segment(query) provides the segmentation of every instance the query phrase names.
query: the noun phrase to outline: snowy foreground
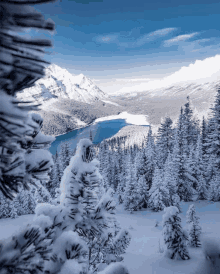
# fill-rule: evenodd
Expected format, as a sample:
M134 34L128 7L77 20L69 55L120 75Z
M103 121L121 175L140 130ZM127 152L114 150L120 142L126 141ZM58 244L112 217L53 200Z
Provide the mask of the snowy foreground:
M195 273L198 268L204 259L202 252L202 248L189 248L190 260L182 261L174 261L164 257L163 253L159 253L159 238L162 247L163 246L162 229L162 218L163 212L154 213L149 210L142 211L131 214L123 210L121 206L118 206L117 213L117 218L123 228L128 228L132 236L132 239L126 253L124 263L129 270L130 274L169 274L173 273L184 274ZM220 218L220 202L214 203L206 201L194 202L197 214L200 218L200 224L202 228L202 237L208 237L217 239L219 238ZM8 237L21 228L32 221L34 215L27 215L14 219L0 219L0 239ZM183 212L180 215L182 223L183 228L186 228L186 212L189 206L193 202L184 202L180 204ZM156 219L159 223L159 227L155 227Z

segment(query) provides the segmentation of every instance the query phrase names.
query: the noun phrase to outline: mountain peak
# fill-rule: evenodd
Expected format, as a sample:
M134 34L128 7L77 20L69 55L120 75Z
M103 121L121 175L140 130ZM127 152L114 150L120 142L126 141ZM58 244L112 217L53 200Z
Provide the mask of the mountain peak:
M105 93L94 84L91 79L87 78L84 74L74 75L69 72L65 69L55 64L52 64L46 68L45 73L45 77L40 79L36 81L35 86L25 90L18 95L20 99L36 101L39 103L42 103L49 100L53 98L68 98L77 101L81 102L90 103L94 101L101 100L108 97Z

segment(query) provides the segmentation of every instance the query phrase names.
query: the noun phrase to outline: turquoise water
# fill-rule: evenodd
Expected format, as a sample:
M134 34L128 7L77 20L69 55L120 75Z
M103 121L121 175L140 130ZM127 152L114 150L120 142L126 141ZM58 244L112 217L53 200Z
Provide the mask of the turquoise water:
M130 125L123 119L116 119L114 120L110 120L99 122L93 125L88 126L84 128L77 129L62 135L57 136L55 141L51 144L50 151L54 155L58 149L59 152L61 142L69 141L71 145L71 148L74 149L79 140L83 138L89 138L90 133L90 129L92 131L93 141L94 144L100 143L103 139L109 138L116 134L119 130L125 126Z

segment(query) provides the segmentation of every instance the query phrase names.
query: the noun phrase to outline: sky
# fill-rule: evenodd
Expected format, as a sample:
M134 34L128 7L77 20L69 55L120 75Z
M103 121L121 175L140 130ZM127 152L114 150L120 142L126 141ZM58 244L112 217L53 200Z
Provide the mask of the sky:
M55 22L56 30L52 37L54 47L50 49L46 59L66 69L73 74L78 74L82 73L95 81L97 85L107 92L116 92L123 89L143 86L147 83L156 83L155 79L166 78L174 75L180 78L185 74L190 75L193 67L198 69L202 63L204 70L200 75L204 75L208 65L214 64L218 67L218 54L220 54L220 1L210 0L129 0L59 0L55 2L36 6L37 10L41 11L46 18L50 18Z

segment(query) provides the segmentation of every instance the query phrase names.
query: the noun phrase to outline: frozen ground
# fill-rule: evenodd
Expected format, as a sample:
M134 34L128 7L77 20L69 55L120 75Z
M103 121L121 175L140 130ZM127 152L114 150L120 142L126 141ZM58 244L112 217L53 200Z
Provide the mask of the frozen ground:
M146 115L142 115L130 114L126 112L121 112L120 114L116 115L115 115L104 117L99 118L94 121L94 123L96 123L102 121L108 120L121 119L125 119L127 123L135 125L149 125L149 123L147 119L148 116Z
M163 245L162 234L161 232L162 228L161 224L163 212L155 213L147 210L134 213L135 214L130 214L123 210L122 207L118 207L117 217L122 227L129 229L132 236L131 243L127 250L125 257L124 263L130 271L130 274L172 274L176 273L181 274L193 274L203 260L202 249L200 248L189 248L191 259L187 261L175 261L165 258L164 255L158 252L158 240ZM194 202L198 216L200 217L200 222L202 229L202 237L213 237L219 240L220 216L219 212L220 210L220 202L214 203L204 201ZM14 220L8 219L0 220L0 239L10 236L19 229L33 219L33 215L25 215ZM182 221L182 226L186 228L186 212L191 202L181 204L182 213L180 214ZM156 229L155 224L156 219L159 223L159 225Z

